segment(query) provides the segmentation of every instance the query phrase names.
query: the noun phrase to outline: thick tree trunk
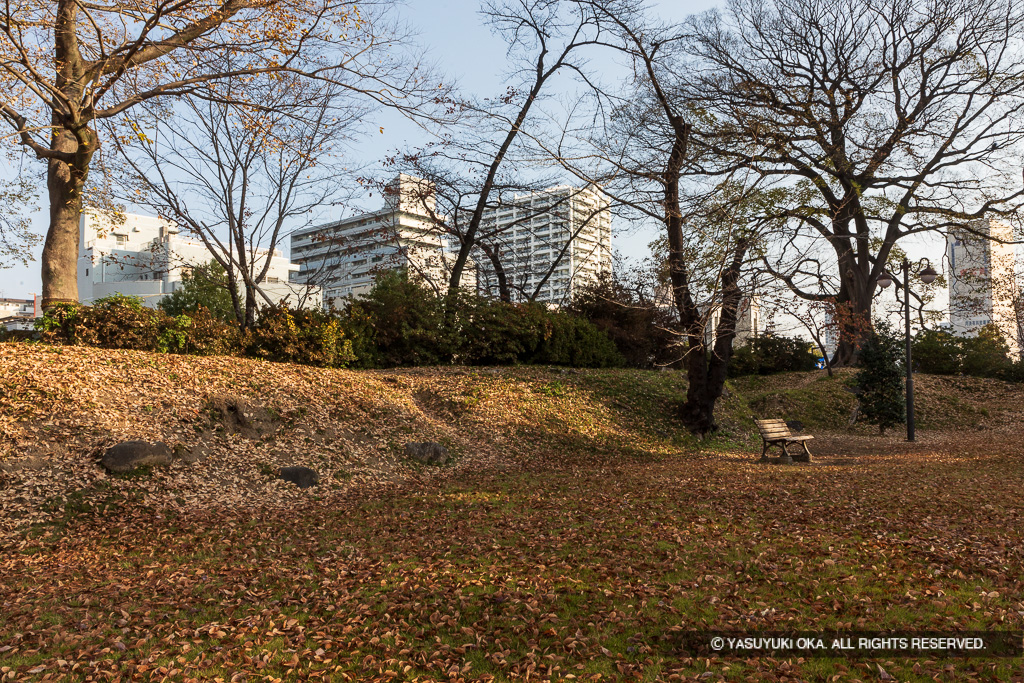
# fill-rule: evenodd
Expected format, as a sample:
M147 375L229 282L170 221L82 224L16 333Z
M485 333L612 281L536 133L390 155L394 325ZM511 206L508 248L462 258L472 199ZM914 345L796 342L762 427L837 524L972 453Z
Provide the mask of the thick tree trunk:
M81 143L71 131L58 129L53 136L53 149L73 156L74 160L70 163L57 159L48 160L47 185L50 208L50 221L41 258L41 270L43 289L42 305L44 309L60 303L73 303L78 302L77 274L80 240L80 221L83 204L83 190L94 148L89 142L95 140L90 130L85 132L85 143Z
M742 297L739 279L749 243L748 239L740 238L733 250L729 264L722 277L722 298L720 315L709 358L706 336L700 320L695 320L694 333L689 335L692 347L687 358L687 366L689 383L686 402L682 406L681 412L683 421L693 433L702 435L716 430L717 426L714 420L714 408L723 391L732 354L738 315Z

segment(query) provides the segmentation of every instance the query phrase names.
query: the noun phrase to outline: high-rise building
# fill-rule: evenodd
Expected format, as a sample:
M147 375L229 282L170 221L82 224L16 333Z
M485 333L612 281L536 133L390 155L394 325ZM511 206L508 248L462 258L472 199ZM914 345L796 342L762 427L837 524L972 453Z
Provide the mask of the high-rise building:
M1019 355L1021 342L1017 317L1014 306L1016 267L1016 254L1012 226L999 220L981 219L970 223L963 229L951 231L947 237L947 258L950 265L949 293L950 297L950 313L952 332L957 335L972 335L985 325L994 324L999 328L1015 356Z
M754 296L745 296L740 299L735 328L734 347L745 346L762 333L760 297ZM705 342L710 345L714 344L718 326L721 316L721 305L717 304L712 310L710 318L705 328Z
M436 199L433 187L425 180L402 173L387 185L383 209L294 232L291 239L291 257L301 267L298 280L323 285L325 304L339 306L348 297L356 297L369 291L377 274L383 271L405 268L411 278L418 279L440 293L447 289L449 268L455 257L449 251L443 228L444 217L435 215ZM469 262L462 276L462 286L475 291L476 286L475 265Z
M486 211L481 222L480 233L491 237L486 238L492 250L497 249L499 262L504 270L513 300L534 300L554 305L563 305L570 302L575 289L612 270L610 202L608 196L597 187L579 188L563 185L531 193L515 196L513 200ZM498 276L491 260L478 252L480 290L484 293L494 296L499 294Z
M129 214L119 216L106 212L89 210L83 213L80 222L80 253L78 263L78 280L79 300L86 304L114 294L140 297L146 306L155 308L163 298L182 286L184 273L214 259L203 242L183 238L176 224L159 218ZM269 257L270 266L260 289L275 303L283 301L293 306L320 307L320 292L292 282L292 275L299 270L278 250L258 249L253 255L256 263L261 264Z

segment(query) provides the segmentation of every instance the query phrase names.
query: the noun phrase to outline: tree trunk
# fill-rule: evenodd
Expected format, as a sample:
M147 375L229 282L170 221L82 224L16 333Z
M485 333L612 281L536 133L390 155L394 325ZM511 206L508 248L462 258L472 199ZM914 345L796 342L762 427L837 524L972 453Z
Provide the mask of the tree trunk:
M43 290L42 305L45 309L61 303L78 303L77 273L80 242L80 221L83 204L83 190L95 144L95 137L89 129L84 131L84 142L80 142L72 132L65 129L56 129L52 141L53 149L73 156L71 164L59 159L48 160L47 179L48 198L50 205L50 220L41 259L41 270Z
M500 248L496 246L492 248L480 242L479 245L492 264L497 282L500 300L504 302L511 302L511 291L508 284L507 274L500 259Z
M742 296L739 279L749 244L747 238L740 238L734 248L730 262L722 277L722 298L720 315L710 356L702 322L699 318L694 321L693 331L688 337L692 346L688 353L687 364L689 383L686 402L682 406L681 412L683 421L693 433L702 435L716 430L717 426L714 420L714 408L723 391L729 364L733 351L737 320Z

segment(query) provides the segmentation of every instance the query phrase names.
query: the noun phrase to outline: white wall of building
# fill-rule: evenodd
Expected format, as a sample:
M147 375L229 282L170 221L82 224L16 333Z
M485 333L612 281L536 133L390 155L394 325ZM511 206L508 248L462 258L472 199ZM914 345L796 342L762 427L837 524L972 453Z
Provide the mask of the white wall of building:
M372 288L375 277L383 271L405 268L411 277L420 279L438 294L447 290L449 269L455 257L447 249L447 242L437 223L444 218L432 215L435 208L435 197L432 189L426 181L402 173L391 182L385 195L385 206L381 210L294 232L291 238L291 258L301 267L297 281L317 283L323 287L325 305L342 306L348 297L357 297L366 293ZM469 262L462 278L462 287L475 292L476 286L475 265Z
M9 331L18 330L29 330L33 329L35 319L42 314L39 298L23 299L0 298L0 325Z
M947 238L947 258L950 265L950 319L952 333L959 336L976 334L981 327L994 323L1002 332L1013 354L1018 355L1020 351L1017 323L1012 301L1012 283L1016 275L1016 252L1014 244L1004 243L1013 241L1013 231L1010 225L999 220L982 219L968 224L969 230L952 231Z
M582 285L610 272L612 267L610 201L606 194L597 188L579 188L563 185L515 197L511 202L485 212L481 225L481 232L497 234L503 266L515 299L525 299L533 295L553 264L558 263L534 300L554 305L563 305L569 303L575 290ZM497 279L491 261L479 253L480 290L495 297L498 293Z
M129 214L118 216L105 212L89 211L83 213L80 223L80 253L78 265L79 300L86 304L113 294L141 297L146 305L155 308L163 298L182 286L182 276L188 270L213 260L210 252L202 242L182 237L177 227L171 222L158 218ZM285 300L292 305L298 304L307 293L307 288L294 282L292 277L300 270L277 250L258 249L253 255L255 263L261 264L270 257L270 267L261 289L275 304ZM312 291L306 297L306 307L319 307L320 291Z

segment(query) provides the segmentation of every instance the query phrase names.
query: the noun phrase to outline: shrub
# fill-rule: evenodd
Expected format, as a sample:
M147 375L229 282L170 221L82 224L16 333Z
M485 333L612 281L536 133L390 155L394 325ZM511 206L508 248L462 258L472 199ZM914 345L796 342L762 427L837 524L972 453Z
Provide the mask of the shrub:
M205 355L238 353L239 349L236 327L214 319L203 307L190 315L169 316L162 311L146 308L140 299L117 294L97 300L92 307L69 304L59 304L46 311L35 324L44 342L54 344L75 344L112 349L125 349L171 353Z
M37 324L43 340L50 343L77 344L112 349L126 349L154 351L159 347L161 334L160 323L161 313L145 307L141 298L117 294L97 300L91 307L68 304L61 304L47 311Z
M341 322L336 315L318 310L289 310L285 305L264 308L260 313L255 328L247 332L245 338L245 350L247 355L268 360L331 367L345 367L355 359L350 341L346 338Z
M214 355L241 355L241 336L237 325L219 319L203 306L199 306L194 312L172 318L167 316L166 320L174 322L164 327L161 337L167 347L165 352L207 356ZM177 343L172 344L171 336Z
M952 375L960 373L963 350L962 339L942 330L933 330L925 329L918 333L912 343L913 359L915 371L932 374Z
M951 375L960 374L973 376L1012 379L1017 371L1009 355L1009 348L997 326L989 324L979 329L976 336L955 336L943 330L924 330L918 334L913 342L913 355L915 370L926 373Z
M186 271L182 276L182 284L169 295L162 299L157 307L172 316L191 315L204 307L213 318L227 322L236 321L236 316L228 286L228 277L224 268L215 261L211 262L194 267L190 272Z
M861 414L870 422L878 425L882 434L889 428L906 422L905 404L903 391L905 375L900 363L901 353L901 342L886 322L878 322L859 356L860 368L853 381L859 390Z
M962 343L963 351L961 365L961 372L966 375L981 377L1001 377L1012 370L1012 361L1009 356L1009 348L998 326L994 324L982 326L976 335L963 338Z
M621 367L627 362L611 339L588 320L566 313L549 313L544 335L537 351L527 362L578 367Z
M547 331L546 323L550 314L540 305L514 304L477 297L460 297L456 303L459 311L457 318L459 333L457 338L458 350L457 362L469 365L504 365L529 362L537 353Z
M361 351L359 367L387 367L443 364L450 362L455 352L452 336L446 327L443 301L432 292L408 278L404 270L382 272L366 296L349 304L344 313L342 322L346 331L359 340L357 348ZM372 348L367 348L371 340L372 335Z
M730 363L729 376L755 375L767 375L795 371L807 371L815 369L817 356L812 343L802 339L771 335L764 335L750 340L748 344L735 348Z
M622 362L629 367L646 368L670 364L681 356L675 349L678 328L672 313L639 296L634 289L617 280L611 275L603 274L599 279L580 288L574 296L568 311L589 321L612 341L622 358Z
M51 344L78 344L78 337L76 333L81 322L80 317L83 306L73 303L59 303L44 311L43 316L37 319L34 324L35 329L39 332L42 341Z

